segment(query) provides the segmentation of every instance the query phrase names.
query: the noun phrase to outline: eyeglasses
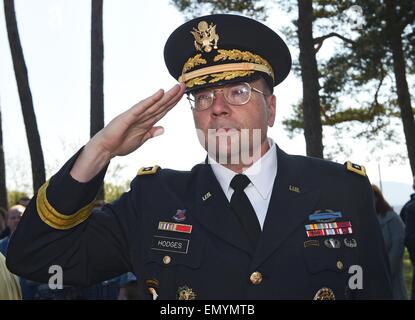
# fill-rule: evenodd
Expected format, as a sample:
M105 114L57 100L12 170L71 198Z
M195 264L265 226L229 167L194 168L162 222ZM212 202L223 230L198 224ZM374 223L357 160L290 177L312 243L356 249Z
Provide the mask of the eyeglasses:
M245 82L241 83L231 84L225 86L220 89L216 88L215 89L199 91L187 96L192 110L201 111L205 110L212 106L215 99L215 91L222 91L226 102L232 105L240 106L248 103L251 97L252 92L256 92L261 94L266 95L265 93L253 87L249 84Z

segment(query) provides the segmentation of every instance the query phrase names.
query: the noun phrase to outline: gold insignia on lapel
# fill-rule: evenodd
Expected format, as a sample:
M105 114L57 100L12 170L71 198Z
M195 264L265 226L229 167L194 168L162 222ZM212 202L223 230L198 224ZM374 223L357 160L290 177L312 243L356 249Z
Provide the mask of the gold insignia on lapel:
M346 166L347 170L351 171L363 176L367 176L365 167L357 164L355 164L349 161L347 161L344 165Z
M217 49L217 45L219 40L219 36L216 32L216 26L212 22L210 25L205 21L200 21L198 24L197 29L193 28L193 31L190 31L195 39L194 43L196 50L200 51L211 52L212 48Z
M140 176L141 175L155 174L157 171L161 169L160 166L156 165L157 166L144 167L140 168L137 174L138 175Z
M326 287L319 289L313 299L314 300L335 300L335 296L333 290L329 288Z
M293 192L300 193L300 189L299 187L290 185L289 188L289 190Z
M177 299L180 300L195 300L196 296L196 293L192 290L194 289L187 287L189 286L181 286L183 287L179 287L177 291Z
M211 197L212 196L210 192L207 192L206 194L202 196L202 200L205 201Z

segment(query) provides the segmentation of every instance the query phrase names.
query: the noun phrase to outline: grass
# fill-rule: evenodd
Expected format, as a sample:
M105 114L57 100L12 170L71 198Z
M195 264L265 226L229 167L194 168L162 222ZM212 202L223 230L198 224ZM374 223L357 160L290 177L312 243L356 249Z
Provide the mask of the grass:
M408 298L411 298L412 281L412 277L413 269L411 262L409 258L409 254L406 248L405 247L404 258L404 278L408 295Z

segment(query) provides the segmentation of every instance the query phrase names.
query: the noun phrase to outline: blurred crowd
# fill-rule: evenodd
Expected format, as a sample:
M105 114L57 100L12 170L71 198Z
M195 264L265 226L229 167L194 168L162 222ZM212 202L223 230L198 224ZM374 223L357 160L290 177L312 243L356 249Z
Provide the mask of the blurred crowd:
M138 300L142 299L142 291L138 284L137 279L134 274L130 273L123 274L115 278L107 280L90 287L84 288L69 286L65 286L61 289L51 289L48 284L39 283L13 275L7 269L5 263L5 259L10 238L15 230L30 200L29 198L21 198L18 203L7 210L0 208L0 300L9 299L38 300ZM104 205L104 201L96 201L95 211Z

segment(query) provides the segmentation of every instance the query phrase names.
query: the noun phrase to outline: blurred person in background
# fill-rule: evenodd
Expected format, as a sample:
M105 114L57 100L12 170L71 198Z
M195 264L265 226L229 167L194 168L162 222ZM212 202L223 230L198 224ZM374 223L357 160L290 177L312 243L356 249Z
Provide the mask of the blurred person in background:
M412 289L411 296L412 300L415 300L415 240L415 193L410 194L410 200L405 204L401 211L400 215L406 226L405 230L405 244L408 250L413 269L412 278ZM415 175L413 181L413 189L415 192Z
M0 252L0 300L21 300L22 296L20 286L16 277L11 273L9 271L6 266L5 262L5 258Z
M4 234L6 233L5 231L7 227L6 224L6 220L7 212L4 208L0 207L0 240L4 238L4 237L8 235L9 234Z
M402 220L385 199L380 189L376 185L372 185L374 196L374 203L379 223L381 228L390 265L393 296L395 300L406 300L407 296L403 273L403 260L404 248L405 226Z
M7 254L7 250L10 238L13 233L16 229L22 215L25 209L25 207L21 205L15 205L10 208L7 213L6 224L10 231L10 234L1 240L0 241L0 251L5 257Z

